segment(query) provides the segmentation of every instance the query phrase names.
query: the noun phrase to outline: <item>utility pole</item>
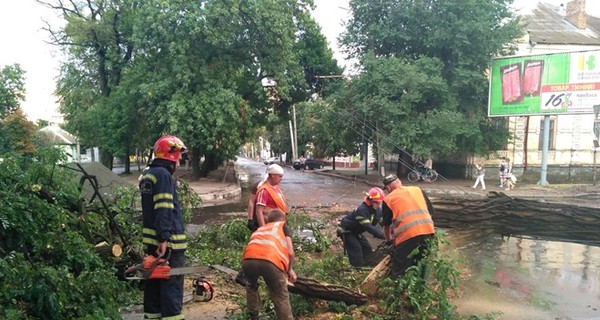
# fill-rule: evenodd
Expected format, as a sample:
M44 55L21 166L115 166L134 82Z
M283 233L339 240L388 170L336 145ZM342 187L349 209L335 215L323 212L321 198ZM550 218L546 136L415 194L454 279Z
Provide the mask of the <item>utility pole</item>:
M297 131L296 112L295 103L293 106L292 104L293 114L293 129L294 127L293 139L292 144L293 142L293 150L295 150L295 154L294 152L292 161L299 158L298 153Z

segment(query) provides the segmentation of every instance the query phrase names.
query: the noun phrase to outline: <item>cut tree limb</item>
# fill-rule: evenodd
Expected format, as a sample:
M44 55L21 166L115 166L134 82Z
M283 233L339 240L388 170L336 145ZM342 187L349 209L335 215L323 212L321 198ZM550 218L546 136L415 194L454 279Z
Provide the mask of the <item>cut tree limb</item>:
M392 261L390 256L386 255L379 263L369 274L362 283L360 287L363 293L369 296L374 296L379 289L379 282L388 276L391 269Z

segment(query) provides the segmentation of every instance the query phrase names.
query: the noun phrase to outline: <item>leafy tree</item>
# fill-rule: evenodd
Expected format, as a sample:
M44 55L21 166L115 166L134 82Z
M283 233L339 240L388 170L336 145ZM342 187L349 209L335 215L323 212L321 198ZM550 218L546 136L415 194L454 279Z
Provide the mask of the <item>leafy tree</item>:
M0 121L0 151L8 152L6 151L14 152L20 155L31 155L35 149L33 143L36 127L32 122L28 120L21 109L17 107L17 109Z
M422 155L429 155L434 150L441 155L450 153L458 149L468 152L485 152L500 147L495 142L503 139L481 139L482 135L496 134L506 139L507 131L491 130L491 123L486 120L487 82L486 72L492 57L512 52L511 41L522 34L518 20L509 9L510 0L451 0L445 1L427 0L411 1L385 0L375 3L365 0L351 0L350 5L353 15L341 40L350 56L360 60L366 74L371 71L381 72L388 68L395 70L396 74L380 73L386 77L379 79L374 75L364 75L379 85L386 86L385 79L401 86L394 91L381 90L377 97L368 94L373 87L354 86L353 91L363 95L363 105L377 105L386 110L383 115L394 116L383 120L408 124L412 123L403 134L395 133L388 128L382 133L388 136L400 147L407 147ZM374 68L374 59L389 65ZM437 87L424 80L434 80ZM362 111L367 117L370 107ZM415 83L423 84L424 88L418 88ZM444 148L443 140L447 140Z
M4 66L0 71L0 119L1 119L16 111L20 107L20 102L25 100L25 94L24 77L25 71L22 70L19 64L18 64Z
M128 155L132 144L131 134L139 127L134 125L136 120L136 114L124 96L115 94L123 79L125 72L133 57L134 49L131 40L132 26L135 10L139 4L139 0L81 1L72 1L66 2L59 0L38 2L61 12L66 24L58 30L48 29L53 42L64 50L68 59L62 67L57 92L62 97L60 109L67 121L66 128L80 137L84 144L98 146L102 149L101 162L111 169L113 155L126 156L126 171L129 171Z

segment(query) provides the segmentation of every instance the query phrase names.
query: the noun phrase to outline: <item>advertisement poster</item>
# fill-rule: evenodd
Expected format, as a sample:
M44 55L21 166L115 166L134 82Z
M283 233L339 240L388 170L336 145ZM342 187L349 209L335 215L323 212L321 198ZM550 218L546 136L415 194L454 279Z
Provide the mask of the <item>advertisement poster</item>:
M513 116L559 114L579 114L594 113L593 106L600 104L600 50L585 51L540 55L517 56L493 59L492 64L488 110L488 116Z

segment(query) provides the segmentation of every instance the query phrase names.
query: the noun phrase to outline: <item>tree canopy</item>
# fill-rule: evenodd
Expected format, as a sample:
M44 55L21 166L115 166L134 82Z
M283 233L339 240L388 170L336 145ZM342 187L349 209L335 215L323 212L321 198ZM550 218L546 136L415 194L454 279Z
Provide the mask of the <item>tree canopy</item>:
M340 72L319 28L310 16L311 0L244 1L240 0L220 1L98 0L65 2L56 0L42 3L62 11L66 24L64 28L50 31L56 44L64 48L69 59L63 66L58 92L62 99L61 111L65 114L70 128L88 145L98 145L111 154L127 156L134 148L147 148L162 134L176 134L191 148L193 176L204 176L223 160L232 159L254 129L267 124L267 114L273 113L281 117L289 117L289 106L305 99L313 92L322 91L322 81L316 76ZM261 82L265 77L274 80L276 87L264 88ZM202 156L205 160L201 169L198 161Z
M355 119L354 126L359 128L363 119L381 119L381 124L377 126L377 134L385 138L381 147L386 150L405 149L422 156L438 155L442 156L451 154L457 151L483 153L498 149L502 140L509 135L506 130L496 128L486 117L487 99L487 72L492 57L512 52L511 42L522 34L518 20L509 9L512 0L449 0L445 1L429 0L385 0L374 2L366 0L350 0L350 8L353 14L341 39L348 56L360 60L361 74L352 80L345 93L353 103L342 107L349 112L359 112L362 119ZM364 132L372 140L374 133ZM492 134L495 138L481 138ZM371 120L371 129L376 127Z

